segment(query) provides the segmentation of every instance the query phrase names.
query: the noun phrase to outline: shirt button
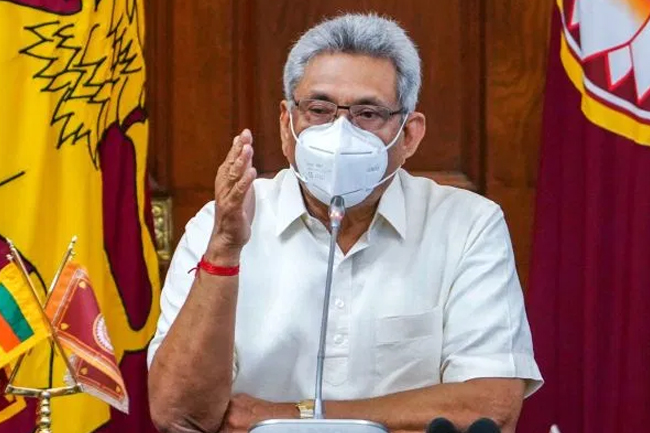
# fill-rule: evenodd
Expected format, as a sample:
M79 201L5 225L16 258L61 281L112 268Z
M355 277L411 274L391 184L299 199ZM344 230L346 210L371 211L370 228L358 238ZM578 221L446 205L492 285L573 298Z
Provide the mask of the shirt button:
M335 301L335 306L340 309L343 309L345 307L345 303L342 299L338 298L336 298Z
M336 334L334 338L334 343L338 345L342 344L344 340L344 337L340 334Z

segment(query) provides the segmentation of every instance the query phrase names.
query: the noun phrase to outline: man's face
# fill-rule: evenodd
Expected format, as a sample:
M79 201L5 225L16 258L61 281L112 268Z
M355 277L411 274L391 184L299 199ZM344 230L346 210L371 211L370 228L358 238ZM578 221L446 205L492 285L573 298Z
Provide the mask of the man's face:
M360 55L338 53L334 54L321 54L313 58L306 67L302 80L298 83L293 96L295 101L306 99L322 99L344 106L359 104L367 104L384 106L394 111L402 109L399 103L396 91L397 74L393 63L389 60ZM281 113L280 122L283 152L290 163L295 166L295 142L289 126L289 104L284 100L281 105ZM396 144L388 151L389 158L387 172L390 173L400 166L409 155L402 146L403 133ZM372 132L388 144L395 136L399 130L403 117L399 115L391 117L383 128ZM296 136L309 126L297 108L291 108ZM348 110L340 110L338 116L349 116Z

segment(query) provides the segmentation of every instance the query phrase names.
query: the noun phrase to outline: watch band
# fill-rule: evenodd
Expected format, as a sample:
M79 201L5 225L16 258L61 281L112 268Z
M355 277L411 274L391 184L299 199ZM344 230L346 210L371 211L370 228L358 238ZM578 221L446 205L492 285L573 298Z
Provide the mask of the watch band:
M303 400L295 404L295 405L299 412L300 419L314 419L314 400Z

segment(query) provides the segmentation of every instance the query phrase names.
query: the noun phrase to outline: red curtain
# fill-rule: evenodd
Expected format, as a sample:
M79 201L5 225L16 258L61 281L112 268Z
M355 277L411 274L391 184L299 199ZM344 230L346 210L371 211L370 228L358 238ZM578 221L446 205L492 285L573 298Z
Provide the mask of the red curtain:
M650 432L650 252L650 147L638 144L600 128L586 119L581 110L581 95L569 79L560 59L561 27L560 15L556 9L552 25L544 116L544 131L537 196L534 243L527 307L533 333L536 356L546 383L540 391L525 402L518 433L547 433L552 424L557 424L563 433L612 432Z

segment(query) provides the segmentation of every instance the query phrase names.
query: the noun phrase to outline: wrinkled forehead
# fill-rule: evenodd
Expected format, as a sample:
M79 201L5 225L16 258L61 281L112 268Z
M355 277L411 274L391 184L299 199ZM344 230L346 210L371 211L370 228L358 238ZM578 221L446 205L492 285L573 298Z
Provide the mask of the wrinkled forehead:
M337 53L322 53L312 58L307 64L302 77L298 82L294 92L295 99L310 98L323 99L344 105L371 103L379 105L394 106L397 102L397 71L391 59L370 56L361 54Z

